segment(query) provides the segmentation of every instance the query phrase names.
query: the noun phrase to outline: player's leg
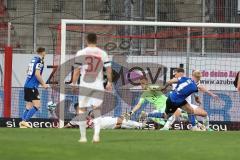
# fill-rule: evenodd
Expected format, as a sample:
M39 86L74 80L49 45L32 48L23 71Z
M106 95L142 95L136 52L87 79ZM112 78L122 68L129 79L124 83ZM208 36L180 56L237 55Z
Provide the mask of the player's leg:
M203 117L203 125L205 126L207 131L211 131L213 130L209 128L209 117L206 111L201 107L195 107L194 109L194 113L195 115Z
M30 119L40 108L41 103L40 100L32 100L32 106L30 110L28 112L25 118L25 121L29 121Z
M173 103L169 97L168 97L166 101L166 104L165 113L169 118L162 130L169 130L169 129L176 119L180 114L180 111L178 110L179 108L182 104L177 104Z
M32 107L33 106L32 102L26 102L26 107L24 111L22 116L22 120L19 124L19 127L22 128L30 128L31 126L26 122L26 118L27 114Z
M149 112L151 113L147 113L147 117L152 118L164 118L164 112Z
M75 120L78 121L79 128L80 132L80 137L79 141L80 143L84 143L87 142L86 131L86 126L87 128L86 121L87 113L87 109L83 107L82 107L78 109L78 115L77 115Z
M94 125L94 132L93 139L93 143L98 143L100 141L100 137L101 123L101 110L99 106L93 106L94 120L93 119Z
M32 106L30 110L28 111L24 120L25 122L26 120L26 122L30 120L30 119L39 109L41 104L40 99L39 93L37 89L31 89L32 93L31 98L32 102Z
M23 114L22 118L22 122L21 122L20 126L24 125L25 127L32 128L32 126L31 126L27 123L30 119L36 112L40 106L40 98L39 93L37 89L29 88L24 88L24 98L27 103L26 104L26 109Z
M185 101L185 103L182 108L188 113L188 119L192 126L192 130L195 130L196 128L196 123L195 119L197 119L195 117L194 110L190 105L189 103Z
M172 125L175 121L177 118L178 117L182 116L181 115L181 110L179 107L174 113L173 115L169 117L163 128L159 129L162 130L169 130L170 129Z
M79 126L79 120L80 122L79 113L80 111L78 110L80 110L77 103L77 108L75 108L76 112L76 116L72 118L70 122L65 125L64 128L74 128L75 126Z
M79 105L77 111L77 115L76 120L77 120L79 124L80 136L79 142L82 143L83 143L87 142L86 131L86 127L87 127L86 123L87 111L88 101L89 97L84 96L80 96L78 97Z
M24 111L22 116L22 120L25 120L27 115L28 111L32 108L33 104L32 102L26 102L26 107Z

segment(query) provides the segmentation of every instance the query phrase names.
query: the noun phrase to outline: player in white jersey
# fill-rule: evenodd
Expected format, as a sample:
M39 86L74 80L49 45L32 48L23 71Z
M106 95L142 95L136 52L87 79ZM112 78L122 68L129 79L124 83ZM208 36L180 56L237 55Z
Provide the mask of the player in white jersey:
M191 95L187 97L186 100L190 105L193 109L194 110L194 114L199 116L203 117L203 120L204 126L200 123L197 124L201 127L199 128L205 128L205 126L207 130L212 130L209 127L209 118L207 112L201 107L192 103L191 96ZM178 108L174 114L170 117L169 118L162 129L160 130L169 130L169 129L174 122L175 122L176 118L185 114L182 114L183 110L179 108ZM184 69L181 68L177 68L174 73L175 78L180 78L184 76ZM201 92L202 91L207 93L211 96L215 98L218 97L218 96L207 90L205 87L198 85L198 86ZM199 96L196 94L194 94L195 100L197 103L201 104L201 102ZM172 84L172 90L174 90L176 88L177 84ZM188 119L187 115L182 118Z
M135 122L137 121L128 120L123 116L117 117L105 116L101 118L101 123L100 128L103 129L142 129L145 125L143 123ZM86 119L87 128L92 128L93 125L94 127L94 119L93 121L94 116L92 112L93 111L90 111ZM79 121L77 116L76 115L66 126L65 124L65 128L71 128L79 125Z
M79 111L78 116L79 118L80 138L79 142L87 142L86 133L86 115L87 117L86 109L89 107L93 107L95 117L93 141L95 143L99 142L100 140L99 136L100 132L101 116L100 107L103 101L104 91L105 90L103 84L104 81L103 76L103 67L105 67L107 75L108 82L106 86L106 90L111 91L112 89L112 73L111 64L108 57L107 53L101 49L97 47L97 37L95 33L89 33L87 36L87 47L77 52L75 59L75 67L73 75L73 89L75 90L77 89L76 84L78 79L81 73L79 91Z

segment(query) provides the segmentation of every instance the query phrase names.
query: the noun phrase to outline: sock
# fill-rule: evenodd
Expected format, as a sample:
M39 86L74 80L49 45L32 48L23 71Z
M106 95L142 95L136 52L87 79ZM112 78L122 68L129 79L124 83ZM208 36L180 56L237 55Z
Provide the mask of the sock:
M29 120L38 110L38 108L34 106L28 111L28 112L24 120L26 121L30 121Z
M188 120L188 114L186 112L182 112L181 115L181 117L185 119L186 120Z
M153 113L148 113L148 117L161 118L163 118L163 113L157 112Z
M99 108L93 110L94 116L95 117L93 121L94 125L94 133L93 137L99 137L100 131L101 127L100 129L101 125L101 112Z
M181 114L182 115L180 116L186 120L190 119L188 118L188 114L184 112L182 112ZM195 117L195 124L198 124L199 123L197 119Z
M142 123L137 122L129 120L127 121L124 119L122 122L121 128L131 129L138 128L142 128Z
M209 117L207 116L203 118L203 123L205 126L207 130L209 127Z
M77 122L79 125L80 133L80 137L85 139L86 137L86 118L87 114L86 113L82 113L80 114L77 116L76 116L75 120L79 122Z
M171 115L173 116L169 117L167 121L164 126L166 128L170 128L175 121L176 119L175 115Z
M86 121L80 121L79 124L80 133L80 137L85 139L86 137Z
M193 128L196 124L195 119L195 115L193 114L188 114L188 119L189 121L192 125Z
M22 116L22 121L25 121L26 119L27 114L29 110L27 109L25 109Z
M95 136L99 137L100 131L101 121L101 117L102 116L98 117L93 120L94 124L94 138Z

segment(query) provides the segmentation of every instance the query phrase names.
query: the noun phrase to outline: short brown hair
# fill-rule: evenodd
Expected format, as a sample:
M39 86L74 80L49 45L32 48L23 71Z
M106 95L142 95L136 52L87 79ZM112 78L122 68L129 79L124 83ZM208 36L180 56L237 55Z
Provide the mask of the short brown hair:
M41 47L40 46L37 50L37 53L40 53L45 52L45 48Z
M91 44L96 44L97 42L97 35L94 33L89 33L87 36L87 42Z
M184 73L185 72L183 68L177 68L173 71L179 73Z

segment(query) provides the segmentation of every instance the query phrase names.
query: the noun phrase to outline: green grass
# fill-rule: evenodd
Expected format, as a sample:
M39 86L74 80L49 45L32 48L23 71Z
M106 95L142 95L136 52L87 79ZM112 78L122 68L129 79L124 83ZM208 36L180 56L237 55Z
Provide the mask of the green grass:
M240 143L240 132L202 132L180 131L168 131L162 132L158 131L138 130L102 130L101 135L101 143L97 144L92 144L91 141L92 131L88 131L88 138L89 142L85 144L81 144L76 141L79 139L79 129L20 129L0 128L0 159L3 160L73 160L77 159L80 160L128 160L168 160L172 159L177 160L187 160L191 159L196 160L203 160L207 159L212 160L235 160L239 159Z

